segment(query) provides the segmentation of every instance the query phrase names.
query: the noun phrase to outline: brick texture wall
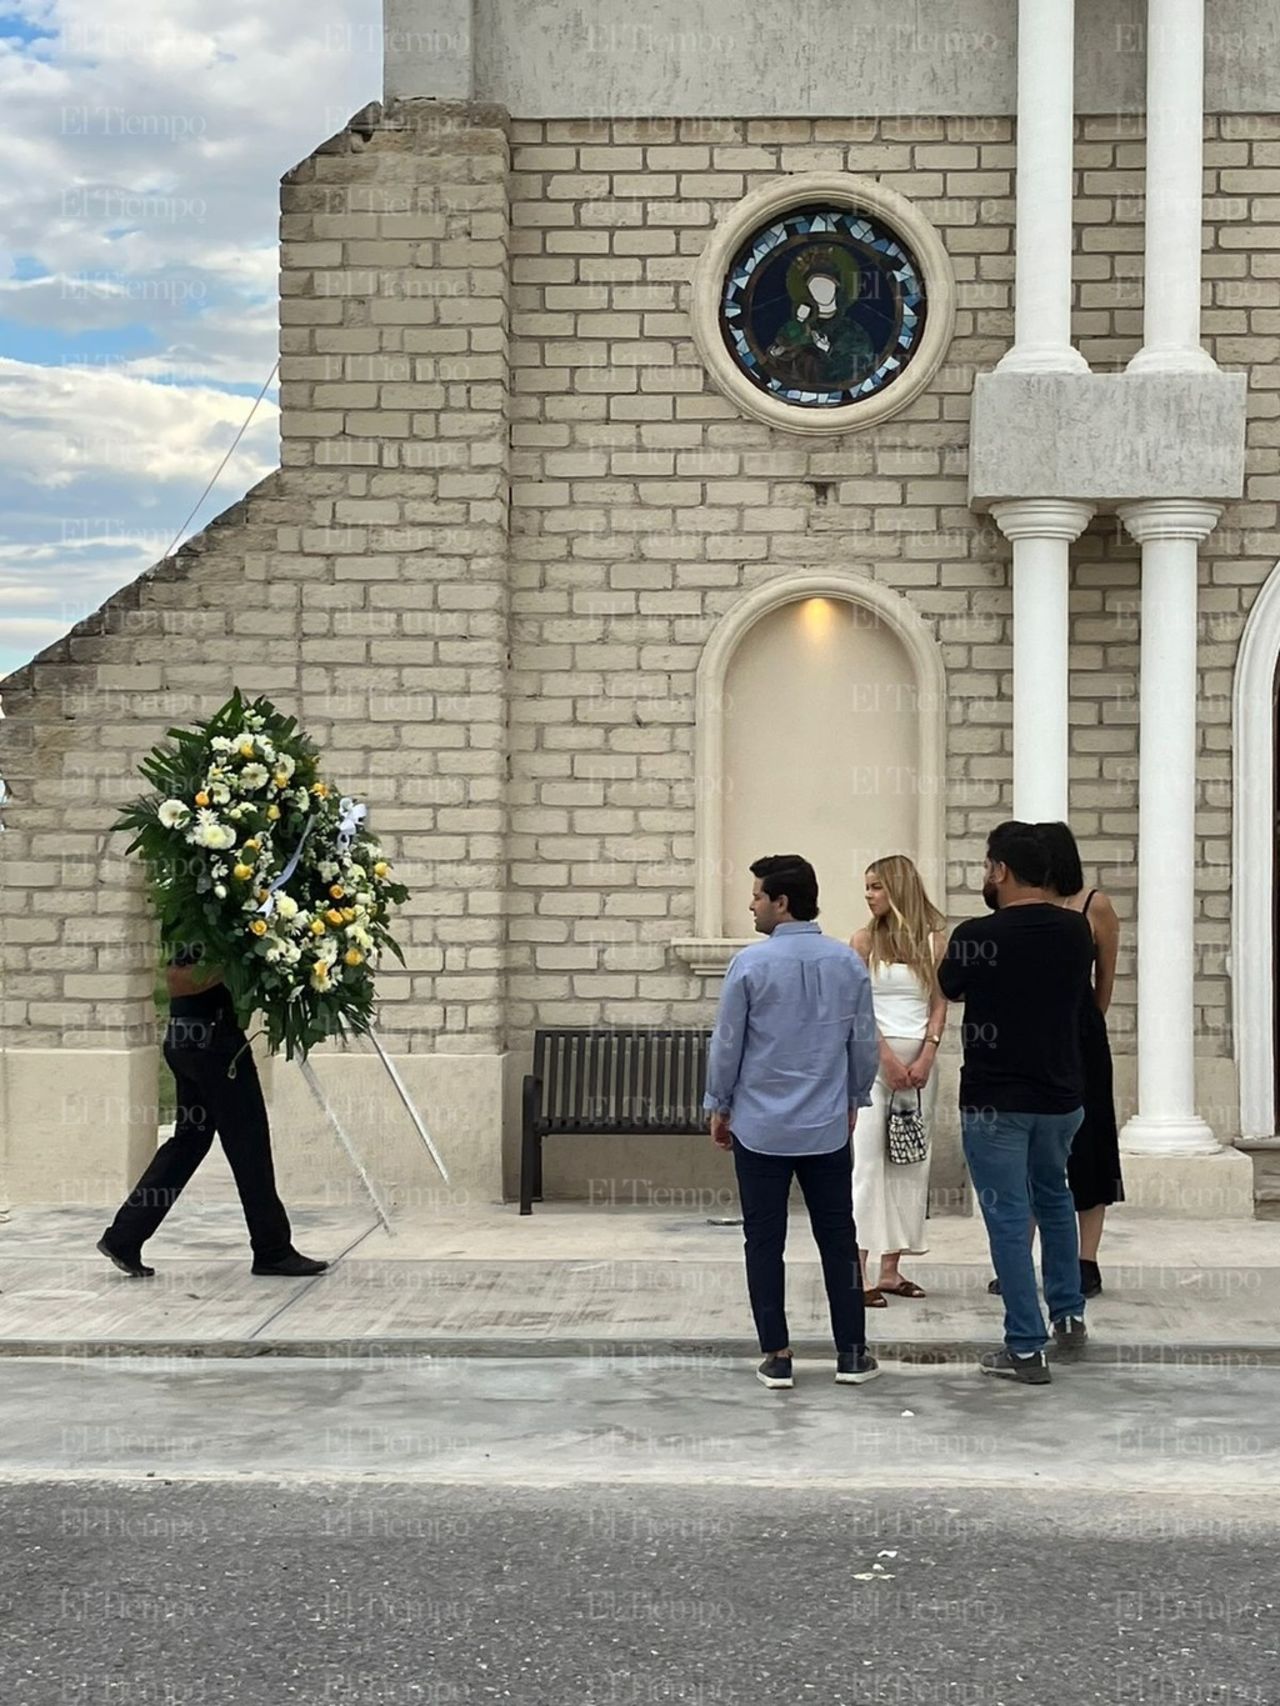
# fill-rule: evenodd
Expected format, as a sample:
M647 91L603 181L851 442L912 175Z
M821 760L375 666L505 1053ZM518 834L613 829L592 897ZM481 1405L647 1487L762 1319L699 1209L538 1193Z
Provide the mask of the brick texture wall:
M973 376L996 362L1012 339L1014 145L1008 120L885 119L878 121L686 121L513 124L512 1035L539 1021L698 1020L709 1010L701 980L685 975L664 942L693 932L693 681L711 627L743 591L802 565L841 566L902 591L934 630L948 676L947 838L953 908L966 912L986 829L1011 811L1011 640L1008 544L966 505L967 420ZM939 228L957 274L957 331L944 367L926 393L884 426L844 438L800 439L743 419L707 382L688 333L689 273L713 226L745 192L784 173L822 169L867 174L910 196ZM1207 123L1205 339L1222 366L1250 372L1249 486L1203 550L1197 909L1199 1048L1229 1055L1230 728L1232 669L1249 603L1277 559L1276 357L1280 312L1280 119L1240 117ZM1112 1023L1117 1053L1133 1050L1137 786L1138 551L1113 517L1098 517L1073 552L1071 810L1089 873L1111 893L1127 927ZM1074 336L1095 370L1120 370L1141 344L1143 136L1136 122L1085 119L1078 137Z
M324 749L333 777L371 802L371 820L415 892L401 929L409 970L389 967L380 989L394 1009L387 1040L397 1050L491 1051L499 1045L503 969L507 473L507 136L501 113L414 103L382 115L373 108L288 175L282 184L282 469L204 533L5 683L0 762L14 795L5 842L4 1038L12 1046L113 1046L151 1036L155 949L138 877L106 830L117 803L137 792L136 763L167 726L212 711L236 683L296 713Z
M1012 341L1013 143L1008 120L512 122L496 111L416 104L363 116L286 178L282 194L283 469L189 547L6 683L0 761L15 794L5 852L8 941L4 1017L10 1041L99 1040L144 1015L152 968L141 904L102 828L141 754L168 722L211 708L236 680L297 710L328 751L334 775L362 791L416 894L404 932L410 969L386 977L403 1049L521 1047L535 1022L705 1021L715 989L682 968L667 944L693 930L694 674L708 633L744 590L803 565L839 566L902 591L937 635L948 678L947 834L953 902L964 912L986 829L1011 809L1009 546L965 503L969 388ZM842 438L800 439L745 419L709 385L688 333L689 274L716 220L753 186L811 168L869 174L912 197L941 230L959 283L955 342L929 390L884 426ZM1250 372L1248 491L1203 548L1198 916L1201 1050L1229 1053L1230 690L1238 640L1254 594L1280 553L1280 117L1211 120L1207 144L1206 340L1222 365ZM1087 865L1112 894L1127 928L1113 1023L1118 1053L1132 1046L1137 762L1138 550L1103 516L1075 547L1072 598L1072 814ZM1076 337L1096 370L1121 368L1141 341L1142 139L1133 122L1082 121L1078 149Z

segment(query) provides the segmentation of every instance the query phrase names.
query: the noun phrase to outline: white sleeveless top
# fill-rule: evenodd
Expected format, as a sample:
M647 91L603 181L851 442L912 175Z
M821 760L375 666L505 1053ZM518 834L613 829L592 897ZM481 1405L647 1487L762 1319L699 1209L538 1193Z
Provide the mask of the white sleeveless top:
M922 1039L926 1036L930 1003L929 997L912 968L903 963L877 965L870 969L874 1011L877 1026L882 1036L906 1039Z

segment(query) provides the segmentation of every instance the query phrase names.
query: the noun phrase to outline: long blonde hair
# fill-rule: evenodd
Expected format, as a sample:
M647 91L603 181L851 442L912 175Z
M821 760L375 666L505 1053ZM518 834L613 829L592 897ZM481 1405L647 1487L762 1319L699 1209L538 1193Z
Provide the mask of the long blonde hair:
M894 854L874 861L867 868L867 874L875 876L883 886L889 902L889 913L884 917L871 916L867 926L870 941L868 963L873 968L879 964L906 963L916 975L925 991L932 991L936 982L932 934L945 927L945 919L929 898L913 861L905 855Z

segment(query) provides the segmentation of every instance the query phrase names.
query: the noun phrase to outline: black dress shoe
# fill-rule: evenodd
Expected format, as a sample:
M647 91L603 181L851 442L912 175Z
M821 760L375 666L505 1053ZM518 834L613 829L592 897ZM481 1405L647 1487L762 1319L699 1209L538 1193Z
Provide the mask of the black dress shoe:
M142 1263L139 1253L119 1251L111 1246L105 1236L97 1242L97 1250L109 1259L118 1269L131 1277L140 1278L154 1277L155 1269Z
M1079 1263L1082 1294L1086 1299L1098 1296L1103 1290L1102 1277L1097 1262L1081 1258Z
M254 1261L252 1265L252 1273L256 1275L268 1275L286 1277L308 1277L317 1275L327 1270L329 1262L308 1258L296 1252L291 1253L275 1261L270 1262Z

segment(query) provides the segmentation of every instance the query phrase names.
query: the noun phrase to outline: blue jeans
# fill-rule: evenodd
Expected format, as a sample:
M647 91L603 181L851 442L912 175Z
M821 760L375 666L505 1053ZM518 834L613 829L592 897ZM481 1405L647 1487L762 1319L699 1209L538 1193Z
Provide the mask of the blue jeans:
M1043 1349L1048 1337L1040 1308L1030 1241L1032 1215L1039 1227L1045 1298L1051 1321L1084 1314L1076 1214L1065 1170L1073 1137L1083 1120L1083 1109L1060 1115L1025 1114L986 1109L961 1110L963 1148L988 1232L990 1248L1005 1307L1005 1342L1010 1351L1022 1354Z

